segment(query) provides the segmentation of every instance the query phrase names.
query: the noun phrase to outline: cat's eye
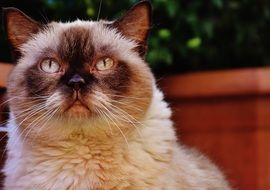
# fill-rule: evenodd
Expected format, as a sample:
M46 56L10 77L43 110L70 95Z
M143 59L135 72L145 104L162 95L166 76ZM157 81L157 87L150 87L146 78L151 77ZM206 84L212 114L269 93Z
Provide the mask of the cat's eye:
M96 69L99 71L103 71L111 69L113 67L114 63L113 59L109 58L105 58L100 60L96 63Z
M47 73L56 73L60 71L60 64L55 61L56 60L50 59L47 59L43 60L40 64L40 66L41 70Z

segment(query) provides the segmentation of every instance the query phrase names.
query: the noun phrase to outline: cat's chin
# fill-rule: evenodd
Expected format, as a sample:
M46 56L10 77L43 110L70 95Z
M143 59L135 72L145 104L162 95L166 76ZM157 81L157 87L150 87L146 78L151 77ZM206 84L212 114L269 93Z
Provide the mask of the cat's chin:
M67 108L66 109L63 114L63 115L68 117L71 118L86 118L91 117L93 116L93 112L85 105L84 104L79 102L76 102L74 103Z

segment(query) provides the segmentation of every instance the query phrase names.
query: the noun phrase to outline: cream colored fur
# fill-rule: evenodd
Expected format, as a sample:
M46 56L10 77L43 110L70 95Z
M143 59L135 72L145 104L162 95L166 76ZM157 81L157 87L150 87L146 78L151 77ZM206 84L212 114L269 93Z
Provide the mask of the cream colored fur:
M66 29L79 26L89 30L93 38L93 45L98 52L104 46L108 46L115 56L128 64L132 70L133 77L137 77L137 81L130 85L134 96L138 98L138 102L133 103L142 107L147 104L139 104L143 91L148 92L151 103L146 109L141 112L140 121L132 124L128 122L118 123L122 131L115 128L110 131L111 126L108 120L104 118L91 118L72 121L58 120L53 117L45 122L32 122L35 126L25 124L20 126L26 120L19 121L16 115L20 117L25 108L20 108L15 100L10 102L10 118L8 126L9 134L7 149L8 157L3 171L6 177L4 186L4 190L143 190L229 190L230 188L218 168L198 152L189 149L178 143L171 119L171 110L163 99L163 94L157 89L151 73L145 62L134 49L137 44L133 41L126 38L114 29L108 29L100 22L81 21L80 20L70 23L51 23L47 29L32 36L30 40L21 46L22 56L10 77L9 84L9 95L18 96L20 101L24 103L22 99L27 103L27 90L20 83L24 78L23 73L29 68L36 64L44 51L49 48L56 52L59 45L60 36ZM50 94L45 104L49 108L61 105L64 98L60 91L56 90ZM97 90L91 94L91 103L98 107L99 98L105 100L107 95L97 94ZM24 131L28 127L32 129Z
M195 151L188 150L187 148L178 144L175 135L170 118L171 112L167 105L163 100L163 95L158 89L154 88L154 93L151 104L140 126L138 126L139 130L127 135L128 144L126 144L122 136L115 137L88 133L84 131L71 134L68 138L52 142L44 140L37 140L32 143L25 141L16 132L17 125L11 120L9 124L9 139L8 146L9 158L3 171L7 177L5 183L5 190L97 190L117 189L142 190L224 190L230 189L222 175L214 165L201 155Z

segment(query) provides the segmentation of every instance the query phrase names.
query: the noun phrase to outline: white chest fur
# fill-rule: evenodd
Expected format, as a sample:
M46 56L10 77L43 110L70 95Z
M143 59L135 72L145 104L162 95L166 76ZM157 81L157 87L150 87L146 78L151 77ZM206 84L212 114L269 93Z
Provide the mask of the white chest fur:
M8 176L6 183L7 189L45 189L78 189L82 190L93 189L147 189L151 184L155 183L156 179L160 172L166 168L167 162L169 162L171 154L170 143L167 138L165 144L161 144L151 145L156 140L152 137L153 142L149 138L146 142L140 138L130 141L128 147L123 141L121 145L113 139L104 141L98 141L95 139L86 138L80 135L76 135L66 141L61 141L54 144L50 143L42 145L33 144L27 147L19 147L23 151L22 155L20 151L16 152L15 148L11 152L5 168L5 172ZM142 135L146 135L155 131L148 129Z
M29 150L21 157L13 158L17 160L16 169L19 174L18 176L15 175L16 186L27 189L36 189L37 187L40 189L93 189L101 184L109 184L107 180L111 179L107 175L119 168L119 160L122 154L115 149L112 144L105 144L101 142L92 141L82 137L78 136L68 141L57 142L55 145L32 145L31 150ZM120 180L119 176L114 176Z

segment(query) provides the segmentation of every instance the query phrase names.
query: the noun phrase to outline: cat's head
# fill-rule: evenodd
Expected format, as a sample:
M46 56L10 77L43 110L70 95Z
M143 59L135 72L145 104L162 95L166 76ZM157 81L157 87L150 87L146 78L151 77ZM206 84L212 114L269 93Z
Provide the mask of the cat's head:
M20 11L14 8L4 9L4 14L6 29L13 54L15 55L17 64L10 76L8 86L8 95L10 99L10 109L22 126L37 125L53 118L66 119L70 120L103 118L106 122L116 122L141 119L147 110L151 101L152 96L153 76L144 59L147 45L147 39L151 22L151 5L147 0L136 5L117 21L83 21L79 20L67 23L55 22L47 24L41 24L33 20Z

